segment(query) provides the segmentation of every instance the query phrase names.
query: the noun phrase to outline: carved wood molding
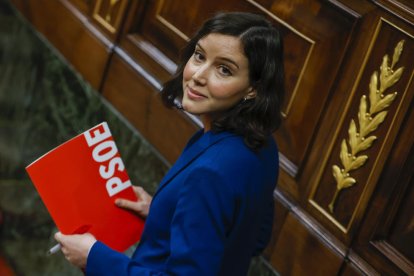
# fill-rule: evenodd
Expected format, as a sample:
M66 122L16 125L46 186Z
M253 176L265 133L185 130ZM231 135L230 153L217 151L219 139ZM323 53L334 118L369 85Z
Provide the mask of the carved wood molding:
M405 59L413 52L412 44L414 36L408 29L400 27L384 17L379 17L378 23L371 38L361 66L339 119L336 124L335 130L325 148L324 154L312 181L312 186L308 201L309 205L323 221L328 224L330 229L337 232L345 241L350 241L363 216L366 207L371 197L389 152L394 142L405 111L409 108L409 104L412 96L408 89L413 79L412 64ZM361 79L369 80L369 91L363 95L363 86ZM382 69L373 74L378 63L373 60L382 58ZM364 114L359 118L353 119L355 113ZM384 57L384 53L392 54L393 49L395 54L390 57ZM384 76L391 78L384 86ZM388 41L391 33L395 35L393 41ZM339 160L335 153L335 149L339 149ZM375 129L381 139L373 135ZM397 61L406 67L397 66ZM366 72L365 68L372 68L370 72ZM361 131L361 121L365 128ZM392 89L393 84L399 88ZM376 90L382 90L378 95ZM386 43L392 43L388 47ZM394 94L397 89L398 95ZM335 182L331 181L334 176Z
M393 86L401 77L404 67L401 67L395 70L394 67L399 60L405 40L401 40L395 48L390 66L388 54L384 56L380 69L380 76L376 70L372 75L369 86L369 99L364 95L361 97L358 116L359 130L353 118L348 129L349 138L348 142L343 138L341 145L340 157L342 168L337 165L332 165L333 175L336 181L336 191L329 205L330 212L334 213L334 206L340 191L353 186L358 181L350 175L350 171L356 170L364 165L368 159L368 155L356 155L359 153L371 147L377 137L373 135L367 136L380 126L385 119L388 112L386 108L390 106L397 95L397 92L391 93L384 95L385 91Z
M379 240L375 241L372 241L371 244L386 256L408 275L414 275L414 264L411 262L403 255L396 249L386 241L384 240Z
M111 33L116 33L121 23L124 13L128 1L124 0L97 0L94 7L93 12L93 18L103 27Z

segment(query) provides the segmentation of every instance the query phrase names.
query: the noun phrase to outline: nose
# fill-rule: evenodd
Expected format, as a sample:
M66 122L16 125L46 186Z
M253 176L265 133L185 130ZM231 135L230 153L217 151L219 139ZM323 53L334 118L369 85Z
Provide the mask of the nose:
M196 84L201 85L205 85L207 82L207 73L208 69L205 63L204 65L198 66L197 69L196 67L192 76L192 79Z

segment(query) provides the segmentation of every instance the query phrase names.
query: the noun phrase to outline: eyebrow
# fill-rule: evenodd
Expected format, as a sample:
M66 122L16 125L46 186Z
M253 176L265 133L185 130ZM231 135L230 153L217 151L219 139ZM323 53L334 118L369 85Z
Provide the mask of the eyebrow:
M219 59L227 62L232 64L238 69L240 68L238 64L236 62L229 58L225 57L219 57ZM206 52L202 46L198 43L195 45L200 48L203 52Z

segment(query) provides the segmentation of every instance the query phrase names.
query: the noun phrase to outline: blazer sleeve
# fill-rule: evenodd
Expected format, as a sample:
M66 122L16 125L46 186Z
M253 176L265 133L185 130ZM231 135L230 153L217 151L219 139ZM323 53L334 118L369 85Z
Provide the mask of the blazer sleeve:
M219 173L204 167L191 170L183 182L170 228L171 233L170 244L170 255L167 259L163 271L157 271L150 268L141 266L124 255L113 251L98 241L92 248L88 257L86 271L87 275L183 275L217 275L219 271L222 257L226 233L231 226L231 220L235 207L233 203L234 194L231 187Z
M255 251L253 255L256 256L260 255L266 247L269 242L271 237L272 231L274 212L274 203L273 198L271 198L268 205L264 215L263 221L261 225L260 232L259 236L256 242L256 246Z

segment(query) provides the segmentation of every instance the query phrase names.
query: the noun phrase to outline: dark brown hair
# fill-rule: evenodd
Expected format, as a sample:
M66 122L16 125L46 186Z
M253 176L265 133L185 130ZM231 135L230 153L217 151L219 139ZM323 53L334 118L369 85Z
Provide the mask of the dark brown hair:
M181 100L183 92L182 82L184 67L193 54L199 40L211 33L216 33L238 37L242 43L249 65L249 77L250 85L256 90L257 94L255 98L248 100L243 100L225 112L213 121L211 127L212 131L229 131L243 136L247 146L253 149L258 149L264 145L269 135L279 127L281 122L281 104L283 100L284 92L283 42L278 30L274 27L264 17L249 13L233 12L231 13L220 13L205 22L183 50L180 63L176 73L170 81L166 82L161 92L161 96L165 105L169 107L176 106L176 99Z

